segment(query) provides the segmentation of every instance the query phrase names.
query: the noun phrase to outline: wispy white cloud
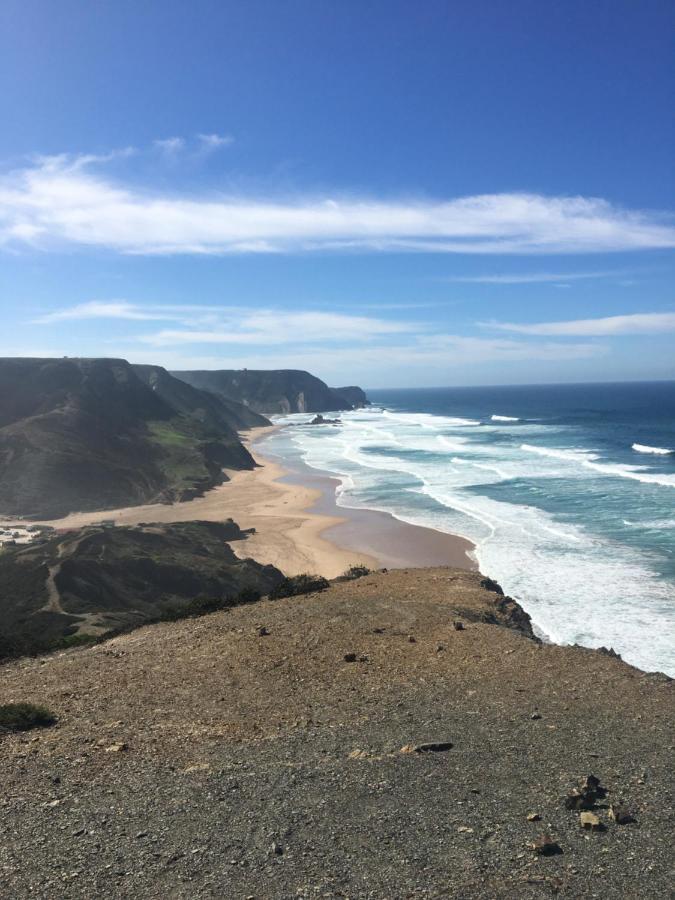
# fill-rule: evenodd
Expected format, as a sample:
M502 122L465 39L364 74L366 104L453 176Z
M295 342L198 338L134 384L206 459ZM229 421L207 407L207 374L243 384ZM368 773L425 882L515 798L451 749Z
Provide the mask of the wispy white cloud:
M113 301L92 301L45 314L32 320L33 324L48 324L61 321L79 321L89 319L155 320L164 321L173 317L165 312L154 312L148 309L139 307L123 300ZM184 312L190 308L182 307Z
M527 335L546 336L600 336L653 334L675 331L675 312L669 313L640 313L589 319L525 324L498 322L480 323L486 327L499 330Z
M260 346L320 344L328 345L343 342L368 342L383 336L410 332L410 326L404 323L387 321L378 318L322 312L294 312L263 310L252 314L243 314L221 319L208 329L187 328L179 329L165 329L158 332L141 336L139 341L156 346L174 346L185 344L256 345ZM421 330L421 326L416 326L416 330Z
M234 138L230 135L221 135L213 133L209 134L200 134L197 136L203 150L208 152L220 149L223 147L231 145L234 141Z
M157 347L141 349L117 344L113 355L125 357L134 362L155 362L172 369L188 369L249 368L253 369L302 368L334 382L352 378L369 383L369 379L391 384L398 378L402 381L419 380L420 374L426 383L439 384L446 378L465 381L468 371L479 372L486 366L517 366L530 363L562 364L601 358L608 353L608 348L598 343L540 342L503 339L473 338L450 334L438 336L434 342L418 337L379 346L369 346L366 354L361 346L337 347L270 347L263 350L229 347L226 355L206 352L185 345L179 348Z
M134 304L124 300L92 301L47 313L32 320L32 324L51 324L60 322L99 319L180 323L182 327L167 328L151 333L136 336L134 340L157 347L190 344L254 345L305 344L370 341L382 336L425 330L424 325L390 321L374 317L312 310L295 312L285 310L261 309L252 313L250 308L240 306L163 304L145 305Z
M450 276L442 280L452 282L501 285L555 283L626 275L625 270L607 270L603 271L575 272L571 273L554 273L542 272L514 274L505 274L470 276Z
M69 245L102 248L129 254L161 254L292 253L318 251L484 253L593 253L675 247L675 226L662 215L621 209L599 198L549 197L533 194L496 194L441 200L320 199L299 197L284 201L212 194L188 197L169 193L152 193L104 178L90 169L91 158L58 156L45 159L0 179L0 245L30 244L45 249Z
M174 157L184 149L185 145L185 140L181 137L171 137L164 139L158 139L153 142L154 145L161 153L170 158Z

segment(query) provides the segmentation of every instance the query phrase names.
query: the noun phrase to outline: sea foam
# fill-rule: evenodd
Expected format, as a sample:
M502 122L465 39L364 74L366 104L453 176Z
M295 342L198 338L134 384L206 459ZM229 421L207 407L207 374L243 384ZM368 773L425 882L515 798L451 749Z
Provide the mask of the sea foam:
M637 443L633 443L632 448L634 451L647 454L664 455L668 455L674 452L672 449L654 447Z
M563 446L584 437L566 426L521 424L526 434L538 435L536 444L520 444L509 431L465 417L364 409L341 414L340 428L294 427L270 437L295 458L340 480L335 499L339 506L383 510L403 521L448 533L462 534L474 542L480 569L495 579L528 610L538 628L556 642L613 646L629 662L648 670L660 669L675 674L671 651L673 642L672 585L660 577L658 559L654 554L656 529L648 553L594 528L605 504L633 489L601 485L604 476L675 486L675 476L603 458L593 445ZM672 533L672 521L665 509L660 520L653 514L665 504L653 493L641 495L636 487L627 523L620 525L634 537L640 530L661 528L660 534ZM565 497L562 518L536 504ZM648 496L654 513L636 519ZM543 447L538 440L563 444Z
M517 417L513 417L501 415L497 415L495 414L490 417L492 421L505 422L518 422L521 420Z

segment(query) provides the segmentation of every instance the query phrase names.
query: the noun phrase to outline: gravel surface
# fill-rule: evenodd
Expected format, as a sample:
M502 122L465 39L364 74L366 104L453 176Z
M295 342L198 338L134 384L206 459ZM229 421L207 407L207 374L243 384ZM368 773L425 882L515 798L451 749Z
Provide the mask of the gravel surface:
M92 648L8 664L0 668L0 703L24 700L47 705L60 719L52 729L0 736L0 896L10 898L408 898L671 897L673 711L672 682L663 676L644 674L601 652L538 644L512 625L523 621L498 595L481 587L481 575L449 569L395 571L333 585L327 592L238 608L193 620L150 626ZM578 810L565 809L565 796L592 772L607 791L594 804L602 831L583 830ZM621 826L610 820L609 805L622 801L636 821ZM546 857L530 848L544 837L561 850Z

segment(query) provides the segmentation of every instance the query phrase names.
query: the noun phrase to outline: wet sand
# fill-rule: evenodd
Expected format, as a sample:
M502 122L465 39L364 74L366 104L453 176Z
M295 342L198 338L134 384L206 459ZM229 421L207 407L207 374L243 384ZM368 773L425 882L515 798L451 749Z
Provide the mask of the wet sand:
M470 555L473 545L462 537L443 534L430 529L400 522L387 513L339 508L335 502L335 480L311 471L291 471L261 454L261 443L277 426L251 429L245 439L259 465L252 471L228 471L229 481L190 501L171 504L153 504L102 511L71 514L61 519L41 522L58 529L78 528L107 521L122 525L156 522L168 523L194 520L221 521L232 517L243 529L255 528L255 532L244 541L231 544L238 555L274 565L289 575L310 571L332 579L352 565L361 564L370 567L402 568L416 566L454 566L466 569L477 568Z

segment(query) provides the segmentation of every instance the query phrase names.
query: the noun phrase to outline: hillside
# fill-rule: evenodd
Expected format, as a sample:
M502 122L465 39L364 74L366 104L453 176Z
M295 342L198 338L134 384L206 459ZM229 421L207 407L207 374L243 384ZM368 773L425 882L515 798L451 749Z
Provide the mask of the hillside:
M215 429L222 428L234 431L269 425L270 421L262 415L244 405L205 390L199 390L185 381L171 375L163 368L159 366L138 364L131 366L138 377L178 413L195 418L203 424Z
M0 736L3 760L0 829L0 868L7 897L263 898L450 898L461 899L668 897L672 888L670 841L672 681L644 674L601 652L536 643L516 605L483 586L481 576L449 568L375 573L305 597L256 603L197 619L146 627L98 646L0 666L2 700L44 703L59 719L52 729ZM585 831L578 811L564 806L571 789L591 773L605 787L592 802L603 831ZM615 824L608 807L624 803L635 821ZM545 856L530 848L546 835L559 850Z
M359 408L368 405L369 402L366 394L364 390L357 386L345 386L331 389L336 392L341 396L354 408Z
M307 372L298 370L243 370L190 371L172 372L174 376L197 388L213 392L222 397L236 401L259 413L278 414L333 411L350 409L355 405L352 400L335 389L329 388L324 382ZM361 389L348 388L350 393Z
M264 566L250 559L239 559L225 541L242 541L247 537L232 520L224 523L196 522L128 527L91 527L54 535L43 542L0 550L0 656L47 647L64 637L102 634L108 631L139 624L185 606L190 601L200 597L234 598L244 591L266 593L283 577L273 566Z
M222 466L238 469L253 467L252 457L239 441L236 429L252 415L239 407L234 411L215 397L193 389L158 367L134 367L122 359L0 359L0 516L55 517L77 510L103 509L192 496L223 481Z

